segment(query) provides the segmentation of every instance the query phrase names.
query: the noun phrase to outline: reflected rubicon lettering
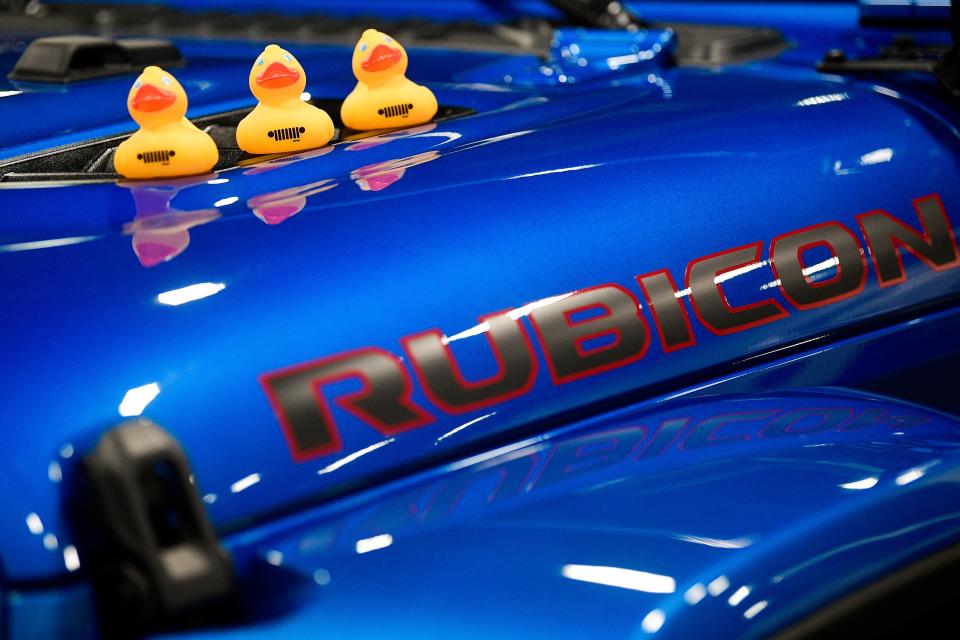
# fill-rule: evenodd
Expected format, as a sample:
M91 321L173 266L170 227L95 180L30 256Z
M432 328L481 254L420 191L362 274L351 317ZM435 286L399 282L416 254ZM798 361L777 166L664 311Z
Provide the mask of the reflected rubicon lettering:
M633 478L649 485L671 477L675 469L705 468L731 454L756 458L760 451L770 464L819 464L816 450L800 448L783 449L783 441L816 438L821 441L858 448L866 441L874 442L874 471L889 485L902 486L891 472L901 470L905 448L921 459L929 455L920 445L955 425L941 423L933 415L896 404L882 404L845 397L825 395L817 399L818 408L810 408L810 396L754 398L745 412L742 400L706 400L669 411L640 412L599 429L528 444L490 456L480 455L457 464L433 481L400 492L337 526L314 551L322 551L360 537L387 530L401 533L423 527L433 527L481 512L514 508L517 504L534 502L574 490L585 495ZM718 539L683 531L664 532L675 541L734 551L753 545L752 538ZM724 577L685 595L691 605L709 594L717 596L731 587ZM909 439L888 440L886 435L898 430L912 433ZM940 446L956 449L959 445L943 441ZM853 464L848 471L856 474L862 470ZM842 485L837 491L849 493Z

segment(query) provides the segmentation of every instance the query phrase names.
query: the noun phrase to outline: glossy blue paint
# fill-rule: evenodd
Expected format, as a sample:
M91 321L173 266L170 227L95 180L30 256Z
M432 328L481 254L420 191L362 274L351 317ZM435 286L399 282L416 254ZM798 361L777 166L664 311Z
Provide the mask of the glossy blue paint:
M604 416L575 428L604 431L655 409L669 413L679 397L829 384L857 385L960 352L957 313L950 308L960 290L960 269L935 272L908 255L906 283L880 289L872 265L861 295L802 313L782 298L767 260L774 236L833 219L858 232L855 215L880 208L914 224L912 199L938 192L955 228L960 224L960 141L957 110L929 96L929 82L912 78L871 83L818 75L811 66L828 41L848 42L851 28L832 9L804 23L818 38L772 61L714 70L668 68L655 59L604 69L602 59L575 82L523 82L523 73L543 73L534 57L412 50L411 77L431 86L443 104L471 107L475 115L244 166L211 175L168 182L0 189L0 347L17 379L4 402L8 429L3 456L0 555L8 581L65 580L76 566L60 500L78 459L102 431L138 409L171 431L187 449L211 516L249 570L262 566L250 556L282 548L288 571L310 577L328 559L351 578L335 598L369 597L386 616L394 605L376 583L360 584L349 548L316 557L290 552L318 517L332 523L333 510L268 523L277 515L343 491L525 438L590 413ZM809 438L718 447L716 459L675 455L677 474L729 468L745 475L683 495L656 491L662 468L645 468L592 503L573 488L556 494L547 514L589 516L622 511L629 487L643 487L650 505L671 505L658 520L624 513L637 538L604 530L610 545L591 542L587 532L564 532L538 555L537 506L531 498L500 526L480 510L446 543L438 531L393 546L403 554L369 570L415 572L417 586L448 603L495 557L504 572L489 576L504 589L516 588L526 567L555 571L561 552L608 546L611 560L647 571L675 545L692 550L662 570L684 585L715 579L711 571L753 586L771 603L751 629L788 620L836 595L821 584L807 600L795 596L829 575L847 588L954 537L953 520L921 528L902 557L881 544L853 563L773 586L774 554L800 562L818 549L797 542L807 530L830 531L821 550L924 519L951 484L922 481L898 488L895 474L930 462L888 431L869 430L827 438L832 451L806 450ZM457 416L436 410L417 386L413 399L437 416L434 424L389 438L338 410L343 451L295 464L256 377L267 371L371 344L401 355L400 337L435 327L449 335L468 378L489 375L494 369L478 317L514 308L529 332L529 305L609 281L640 295L633 276L667 267L679 284L689 260L760 240L763 261L722 283L734 305L770 297L788 308L790 317L738 334L715 337L694 320L697 346L666 354L654 335L647 356L634 364L565 385L552 383L539 347L540 373L529 395ZM0 84L0 108L22 127L0 129L0 158L130 129L123 102L131 78L117 78L51 89ZM677 595L661 599L568 581L554 573L542 597L508 619L490 618L488 631L526 632L550 601L586 598L568 632L611 601L622 615L609 618L610 633L640 633L645 610L664 609L664 633L689 634L721 622L736 633L745 610L715 598L687 611ZM260 44L182 42L190 65L178 71L195 117L252 104L243 80ZM313 96L342 97L352 86L347 48L298 47ZM875 472L892 481L855 495L837 488L860 454L854 442L868 435L885 443ZM942 459L924 477L945 478L952 469L953 422L935 415L916 436ZM715 548L669 537L677 532L735 538L755 532L766 542L738 553L729 567ZM738 513L743 529L711 533L727 517L713 509L718 500ZM307 624L328 614L326 600L306 606L289 624ZM754 510L733 499L758 483L770 486ZM422 551L445 544L465 574L443 575L449 560ZM778 522L773 492L779 487L797 498ZM757 406L802 407L806 395L757 402ZM375 492L329 507L340 510L367 500L393 504ZM785 476L755 459L759 453L784 461ZM822 472L805 485L794 474L811 465ZM895 523L869 510L897 505ZM690 527L666 528L690 510ZM651 31L641 43L671 44ZM460 477L448 466L431 478ZM843 399L861 408L872 400ZM0 69L14 60L0 53ZM356 389L349 381L332 392Z
M366 0L362 4L349 0L287 0L281 4L264 0L246 0L240 5L228 0L107 0L103 4L141 4L162 5L190 11L228 11L235 14L255 14L259 12L272 12L296 15L319 11L332 15L361 15L387 17L427 16L432 20L445 21L459 19L467 19L485 21L501 21L532 15L559 17L559 12L542 0L445 0L441 3L431 0L411 0L401 3L384 0ZM79 2L84 0L53 0L52 4L67 4Z
M678 403L651 413L629 409L584 421L307 514L254 535L235 537L233 551L244 571L262 576L251 597L278 589L296 603L289 612L231 629L198 632L175 637L236 639L303 636L321 631L335 637L510 637L716 637L762 637L863 584L960 538L958 467L960 463L960 423L954 418L863 394L809 391L747 398L736 396Z
M90 587L84 583L66 586L60 585L50 588L13 589L4 593L4 619L5 637L9 638L26 639L73 638L77 639L97 637L96 632L97 626L94 612L93 597Z
M930 379L902 376L903 367L913 363L933 363L946 356L954 358L943 372L944 379L952 379L960 352L960 334L955 329L960 321L960 311L954 309L915 317L897 324L836 341L832 341L768 362L761 360L753 366L678 389L615 411L595 411L597 418L550 431L544 438L592 438L592 434L609 432L611 425L639 422L654 424L648 416L704 403L703 415L712 414L711 402L720 398L722 407L732 397L744 412L751 407L751 397L761 397L756 410L770 410L762 396L771 390L838 385L854 387L891 374L898 375L897 391L907 396L920 391L937 394L937 388L929 389ZM338 531L328 520L360 504L365 512L379 510L399 516L411 511L395 507L397 500L380 500L412 487L452 485L472 475L489 475L487 460L496 457L513 461L512 451L541 441L540 437L517 438L504 448L470 457L365 493L340 499L325 507L300 509L297 514L230 534L225 539L238 564L242 584L251 585L250 602L251 614L262 618L259 626L251 632L254 638L271 630L273 617L291 615L291 609L303 608L289 624L309 629L315 622L311 600L318 595L288 573L276 573L270 564L277 556L269 553L275 540L310 529L313 542L302 545L306 550L318 544L323 549L333 542L333 532L317 532L319 519ZM80 622L64 629L59 638L82 637L81 630L90 624L75 608L90 600L88 594L71 588L63 592L41 591L34 600L31 589L19 590L12 604L24 606L12 612L21 615L16 619L27 621L34 606L47 607L46 618L66 620L76 615ZM846 391L821 390L819 397L831 397L833 405L877 409L899 416L908 406ZM677 443L690 435L696 422L692 421L668 443L655 436L646 440L646 450L677 449ZM723 458L752 455L753 449L741 450L741 446L758 446L763 439L753 438L750 443L736 443L723 447L705 447ZM35 561L42 538L36 537L34 541L13 539L18 545L9 553ZM788 437L773 439L788 449L811 444L810 436ZM896 436L896 442L917 445L916 440L905 440L898 430L863 431L871 442L878 434ZM580 494L575 483L554 496L558 513L563 511L563 499ZM689 503L676 506L678 510L694 511L715 502L690 496ZM803 401L808 397L793 393L782 409L824 404ZM46 552L51 563L58 563L63 553L55 547ZM645 553L642 547L631 549L626 559L634 562ZM910 469L913 454L908 454L895 464ZM69 536L56 521L52 530L67 538L62 541L69 545ZM494 489L489 478L478 481L479 490ZM724 522L711 506L703 516ZM6 530L15 531L19 523L10 518ZM941 506L955 503L955 497L940 499ZM19 507L6 508L10 517L23 510ZM821 576L836 579L837 574L825 569ZM889 354L911 354L909 359L891 358ZM457 476L460 469L469 468L479 471ZM793 487L799 497L807 496L803 487ZM522 623L525 614L516 611L515 620ZM644 420L627 420L624 416L644 416ZM523 562L523 555L510 557L512 562ZM197 478L202 488L205 479L202 475ZM89 447L89 443L78 443L77 448ZM419 511L408 516L417 521ZM428 559L420 558L416 561L428 565ZM960 414L955 398L953 411ZM424 580L432 579L424 568Z
M835 38L846 30L857 30L861 10L855 3L842 0L838 1L757 2L748 0L736 2L713 2L709 0L668 1L643 0L629 3L638 14L649 19L695 23L739 25L761 23L765 25L783 29L790 35L798 31L808 37L810 30L819 30L824 37Z
M676 50L677 42L672 29L652 29L629 33L594 30L579 28L555 28L549 60L544 61L534 57L502 57L490 63L458 72L456 78L462 82L501 82L514 87L569 85L599 79L609 81L610 77L625 67L633 76L645 71L658 73L669 64L670 58Z
M617 282L636 292L633 275L667 267L680 282L688 260L831 219L856 229L853 215L881 207L910 221L911 199L937 191L958 224L957 137L951 128L885 89L821 78L812 72L782 71L774 82L756 70L717 73L693 69L633 74L625 67L603 83L521 92L515 88L433 81L441 102L475 107L476 116L238 169L203 180L178 182L173 200L153 199L151 186L108 185L4 190L3 255L5 349L22 379L39 381L7 402L10 415L53 427L10 435L11 471L37 493L37 511L45 522L58 523L58 486L46 478L61 446L118 421L118 406L129 390L156 383L161 391L144 413L170 429L190 452L217 523L236 524L386 470L583 406L674 380L953 294L960 285L956 271L937 273L908 256L909 281L889 291L878 288L873 273L861 296L736 335L716 337L696 325L697 347L666 355L655 342L641 363L558 387L542 371L530 395L463 416L438 415L435 424L397 436L386 450L352 458L387 440L367 425L338 412L343 452L295 465L256 378L263 372L369 344L399 353L401 336L436 326L450 336L467 335L483 313L526 305L595 284ZM725 282L732 302L779 296L767 263ZM10 575L23 579L62 573L62 561L41 549L8 560ZM457 341L468 377L489 374L491 366L481 334ZM216 295L176 307L159 303L158 294L211 282ZM170 235L169 239L148 238L169 261L146 270L136 252L144 228ZM57 384L57 402L47 402L50 381L63 369L80 384ZM320 79L310 90L336 96L340 85ZM435 77L424 59L413 76ZM825 104L803 102L824 95L837 98ZM251 479L259 480L240 493L230 489ZM198 73L212 74L212 67L197 62ZM469 429L445 435L483 416ZM414 400L430 407L418 389Z

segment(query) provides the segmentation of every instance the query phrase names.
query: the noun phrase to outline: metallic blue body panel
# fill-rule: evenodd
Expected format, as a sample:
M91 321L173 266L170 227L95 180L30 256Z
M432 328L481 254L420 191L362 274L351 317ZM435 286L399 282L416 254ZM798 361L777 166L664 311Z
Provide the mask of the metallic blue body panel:
M225 0L106 0L101 4L137 4L160 5L192 11L228 11L235 14L254 14L264 12L299 15L320 10L329 15L360 15L384 17L428 17L432 20L443 21L466 19L482 21L497 21L532 15L557 17L560 13L542 0L446 0L440 3L435 0L409 0L403 3L398 3L387 0L365 0L362 4L351 0L287 0L281 4L265 0L246 0L241 4ZM54 0L49 4L67 4L84 0Z
M333 577L285 622L257 625L248 636L321 627L332 636L382 633L368 612L410 625L385 635L442 635L465 617L517 598L511 610L461 634L643 635L643 618L655 608L664 611L663 635L691 638L722 624L733 635L763 633L900 564L956 539L956 422L916 407L930 420L904 437L882 428L716 446L703 455L676 452L629 471L614 466L496 508L466 502L462 516L398 536L392 548L359 557L348 547L358 539L398 530L365 531L367 512L495 463L440 467L414 479L291 516L322 499L574 423L555 437L606 431L688 410L700 417L730 411L798 408L814 395L673 404L680 397L829 385L857 385L960 353L957 311L960 269L937 271L905 254L906 282L880 288L872 262L862 294L816 309L799 311L783 299L768 260L773 237L828 220L844 224L866 246L855 216L880 208L917 227L912 200L937 193L956 231L960 229L960 116L921 78L867 82L817 74L811 64L832 42L873 48L881 35L859 37L851 8L807 8L803 23L792 8L763 14L795 39L796 47L773 60L712 70L666 67L658 55L608 71L594 58L583 66L560 57L545 65L531 56L428 50L411 51L411 76L433 88L442 104L469 107L477 114L171 183L0 188L0 348L7 363L0 550L5 580L13 586L76 580L77 558L62 512L62 489L99 433L122 420L117 409L130 390L156 385L142 412L169 430L187 450L209 513L246 571L289 572L312 580L320 568ZM633 276L667 268L679 285L688 263L698 257L762 241L761 262L722 283L733 305L772 298L789 310L789 318L723 337L693 322L697 346L667 354L654 336L643 360L561 386L552 381L538 345L539 376L526 396L456 416L437 410L417 386L413 399L437 416L432 424L388 438L346 412L336 410L343 451L296 464L257 377L265 372L368 345L402 355L401 337L435 327L450 337L468 379L489 376L495 368L479 317L513 308L530 334L529 307L596 284L615 283L642 297ZM49 89L0 81L0 111L20 127L0 127L0 159L130 129L123 103L129 76ZM180 42L190 64L176 72L191 100L190 117L251 105L244 79L258 44ZM677 593L656 596L567 580L556 572L567 563L625 567L672 576ZM346 48L297 47L312 96L341 97L352 87ZM355 533L311 556L299 545L310 532L342 525ZM683 603L685 589L724 574L730 590L693 607ZM173 307L157 296L193 285L206 285L207 297ZM46 592L21 601L6 593L8 614L49 608ZM785 569L874 537L782 581L769 582ZM674 45L663 33L623 40L643 51ZM406 590L437 606L414 611L389 595ZM880 401L860 396L825 398L863 411ZM752 541L739 549L718 547L676 537ZM868 476L880 479L868 492L837 487ZM691 5L656 3L644 12L682 13ZM546 443L529 443L506 457L543 454ZM742 613L761 599L771 604L751 622ZM737 607L726 601L741 584L752 591ZM687 488L659 485L669 475L693 479ZM153 263L143 246L164 245L163 262ZM65 608L86 600L74 590L62 596ZM923 476L898 486L896 477L918 468ZM924 381L903 379L903 392L922 391ZM598 522L597 529L559 527L561 522ZM0 70L16 59L0 52Z
M789 394L683 402L655 412L625 410L579 423L330 507L301 516L259 536L239 536L233 550L240 563L261 564L262 580L300 594L303 604L286 615L233 629L192 633L185 637L236 639L304 636L321 629L332 637L504 638L661 637L760 637L876 577L938 548L960 535L958 468L960 461L960 420L914 407L849 393L801 392ZM702 438L704 428L713 431L713 439Z
M54 638L73 639L96 637L97 622L94 610L91 588L85 584L60 585L50 588L13 589L5 594L4 609L4 622L7 638L46 640Z
M156 212L137 210L131 192L152 187L95 185L47 190L15 189L3 192L7 211L32 213L2 218L4 347L24 380L44 380L63 367L83 384L60 385L53 403L44 384L30 387L8 401L8 412L44 425L78 425L11 434L12 466L35 486L64 442L111 424L127 390L156 382L161 391L145 413L171 430L190 451L216 522L238 520L408 461L568 410L883 316L906 305L933 301L960 291L960 271L936 272L907 256L908 281L892 289L880 289L872 273L863 294L735 335L718 337L695 325L697 347L665 354L655 340L642 362L558 387L543 370L530 394L486 411L438 418L435 424L400 435L385 449L318 477L316 472L385 438L347 413L340 414L343 453L295 465L256 378L263 372L362 346L377 346L399 353L401 336L436 327L451 337L476 327L479 316L610 281L636 291L632 276L665 267L681 282L687 261L831 219L856 230L854 215L881 208L910 221L912 198L938 192L955 225L960 223L957 140L944 125L891 96L811 78L782 79L773 87L756 73L675 71L669 110L662 110L663 93L645 78L584 91L516 98L506 108L486 109L464 89L438 92L443 102L466 103L485 112L374 146L368 141L270 165L229 171L180 189L170 204L182 213L216 209L220 217L189 230L189 247L167 263L146 270L131 249L131 224ZM779 295L768 263L725 281L729 299L738 304ZM248 206L313 190L301 212L279 224L265 225ZM222 283L226 288L212 297L175 307L159 304L157 294L200 283ZM465 375L479 378L492 372L484 336L464 338ZM395 181L380 192L361 188L371 164ZM55 485L34 489L47 499L37 510L45 522L57 516ZM233 482L260 473L260 483L241 494L230 493ZM796 106L806 98L841 93L848 97L830 104ZM445 433L488 413L485 421L438 442ZM33 243L75 237L76 243L44 249ZM224 446L258 455L224 456ZM862 162L880 150L885 162ZM701 107L704 94L712 96L712 108ZM716 132L707 140L699 126Z

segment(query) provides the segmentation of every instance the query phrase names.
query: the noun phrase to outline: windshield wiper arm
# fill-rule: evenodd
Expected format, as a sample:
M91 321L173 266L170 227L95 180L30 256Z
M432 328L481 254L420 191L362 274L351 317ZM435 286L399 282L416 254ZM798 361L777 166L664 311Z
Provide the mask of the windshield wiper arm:
M644 23L633 15L623 3L616 0L548 0L549 4L555 7L584 26L608 29L623 29L632 31L645 27Z

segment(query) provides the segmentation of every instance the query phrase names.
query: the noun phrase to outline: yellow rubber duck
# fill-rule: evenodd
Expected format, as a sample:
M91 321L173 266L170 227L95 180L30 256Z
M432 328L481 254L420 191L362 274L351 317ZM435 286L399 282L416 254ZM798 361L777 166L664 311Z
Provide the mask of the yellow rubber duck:
M250 154L267 154L299 151L324 146L334 135L334 124L326 112L300 99L306 84L305 70L290 53L275 44L266 47L254 64L249 75L249 88L260 104L238 124L236 136L239 147Z
M187 97L181 85L173 76L159 67L149 65L135 81L128 95L127 102L129 113L140 129L118 146L114 158L114 165L117 172L126 178L135 179L159 178L208 173L219 160L219 152L213 139L185 118L188 104Z
M438 106L435 96L428 88L415 84L404 76L408 66L408 55L401 45L386 34L373 29L367 29L356 46L353 56L353 72L359 82L341 106L341 119L346 126L355 130L368 130L412 126L430 121L436 114Z

